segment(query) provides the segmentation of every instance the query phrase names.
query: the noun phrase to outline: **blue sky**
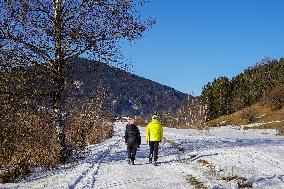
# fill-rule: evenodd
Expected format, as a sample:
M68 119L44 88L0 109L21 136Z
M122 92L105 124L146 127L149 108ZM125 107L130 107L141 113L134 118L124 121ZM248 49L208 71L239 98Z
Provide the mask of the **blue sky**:
M283 12L284 4L284 0L153 0L144 6L141 12L144 16L150 16L155 18L157 23L148 33L146 37L133 44L127 45L123 45L123 51L126 58L130 58L133 66L132 71L138 75L172 87L183 92L195 95L200 95L203 85L211 81L216 77L223 76L231 77L241 72L245 69L259 61L266 56L278 59L284 56L284 16Z

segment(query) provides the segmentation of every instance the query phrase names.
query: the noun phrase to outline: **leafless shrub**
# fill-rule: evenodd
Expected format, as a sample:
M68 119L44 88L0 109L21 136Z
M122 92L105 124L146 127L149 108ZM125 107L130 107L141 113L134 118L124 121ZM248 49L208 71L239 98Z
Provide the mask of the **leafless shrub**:
M0 147L1 151L0 156L0 176L0 182L11 182L19 180L24 176L30 173L33 167L40 166L48 168L55 166L59 163L59 156L60 150L56 136L56 131L49 124L47 117L46 112L33 112L24 110L20 110L16 113L17 117L11 117L10 121L6 120L5 124L1 124L1 130L4 137L1 140ZM73 149L77 149L85 147L88 143L98 143L112 136L113 128L111 123L103 119L99 119L93 124L89 120L88 125L85 117L81 117L78 115L67 121L68 125L66 128L67 139L68 143Z
M1 128L3 136L1 139L0 147L1 151L0 158L0 169L4 170L0 174L0 182L11 182L16 180L30 173L32 168L36 166L43 166L48 167L53 166L59 163L58 158L58 145L54 136L55 131L50 127L46 118L47 117L46 112L34 112L20 109L14 112L14 116L7 116L5 122L1 122Z
M104 120L100 120L96 123L97 124L93 126L88 135L88 141L91 143L96 143L101 142L112 136L113 132L113 125L109 122Z

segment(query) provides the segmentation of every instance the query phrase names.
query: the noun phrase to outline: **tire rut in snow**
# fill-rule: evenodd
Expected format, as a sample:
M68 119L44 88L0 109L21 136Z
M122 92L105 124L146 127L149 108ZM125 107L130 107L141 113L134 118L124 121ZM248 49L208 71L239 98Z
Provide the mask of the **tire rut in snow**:
M82 173L73 183L69 185L69 189L82 188L93 188L94 186L95 181L95 177L97 174L101 163L108 155L113 148L117 146L121 143L121 139L109 146L108 147L107 149L101 151L99 156L90 159L90 162L86 162L85 164L91 164L87 170Z

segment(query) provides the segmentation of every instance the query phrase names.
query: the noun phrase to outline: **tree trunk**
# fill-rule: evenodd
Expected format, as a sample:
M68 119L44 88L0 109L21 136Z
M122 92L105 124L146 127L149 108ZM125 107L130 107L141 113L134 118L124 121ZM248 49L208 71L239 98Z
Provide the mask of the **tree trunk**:
M58 140L60 147L60 160L63 164L64 163L68 160L68 156L67 147L65 139L65 134L64 125L65 127L64 119L63 115L64 117L63 101L62 96L64 91L65 85L65 79L63 71L65 65L64 56L62 52L62 21L61 16L62 13L61 0L56 0L54 4L55 11L54 18L55 45L55 67L56 71L55 80L55 93L53 106L55 122Z

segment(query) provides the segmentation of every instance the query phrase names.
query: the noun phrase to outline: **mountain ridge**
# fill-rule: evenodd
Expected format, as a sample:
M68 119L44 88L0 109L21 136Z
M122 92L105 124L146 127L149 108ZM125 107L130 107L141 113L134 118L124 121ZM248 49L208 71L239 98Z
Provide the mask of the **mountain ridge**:
M74 86L70 83L75 81L81 83L80 90L84 91L85 95L96 97L92 94L99 85L102 85L106 93L107 98L103 106L105 111L108 110L114 111L116 115L149 115L155 113L171 113L176 111L187 98L195 98L168 86L159 83L137 75L101 62L89 60L85 58L75 58L70 61L67 66L70 71L69 79L70 81L68 86L71 90Z

